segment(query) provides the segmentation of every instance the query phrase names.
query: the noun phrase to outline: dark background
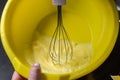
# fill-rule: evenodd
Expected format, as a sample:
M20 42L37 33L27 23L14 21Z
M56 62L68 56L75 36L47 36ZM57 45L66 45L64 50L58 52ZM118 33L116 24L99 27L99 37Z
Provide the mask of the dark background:
M95 80L111 80L113 79L109 76L114 75L120 75L120 33L119 33L117 41L115 46L111 54L107 60L97 69L93 72L77 80L89 80L89 77L93 77L94 79ZM14 69L12 66L12 65L9 60L2 46L1 40L0 42L0 80L11 80L11 79ZM6 0L0 0L0 17L2 13L2 9L3 10L5 3L8 1ZM116 2L118 8L119 8L120 4L120 0L116 0L115 2ZM120 13L118 9L118 11L120 15Z

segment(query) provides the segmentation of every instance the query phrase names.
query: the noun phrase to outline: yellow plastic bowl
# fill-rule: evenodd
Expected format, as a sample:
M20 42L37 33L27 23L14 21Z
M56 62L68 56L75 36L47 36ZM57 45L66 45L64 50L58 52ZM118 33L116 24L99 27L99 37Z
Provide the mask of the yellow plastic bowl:
M75 79L83 76L91 72L100 66L107 58L110 54L113 48L117 38L119 28L118 25L118 17L117 10L114 1L115 0L67 0L67 5L63 6L63 15L64 25L67 31L70 32L70 36L71 40L76 41L78 41L82 43L86 43L90 42L91 43L93 48L93 52L94 52L91 60L87 65L83 67L79 70L69 73L65 74L52 74L42 73L42 80L64 80ZM25 46L31 44L34 32L35 32L38 27L41 27L41 31L44 31L45 35L52 36L53 30L55 29L56 25L56 6L53 6L51 0L8 0L3 13L1 21L1 36L2 42L6 52L16 71L26 78L28 77L30 67L33 62L29 62L29 60L33 59L32 56L33 53L29 51L27 52L25 50ZM30 53L29 54L29 56L26 56L26 53Z

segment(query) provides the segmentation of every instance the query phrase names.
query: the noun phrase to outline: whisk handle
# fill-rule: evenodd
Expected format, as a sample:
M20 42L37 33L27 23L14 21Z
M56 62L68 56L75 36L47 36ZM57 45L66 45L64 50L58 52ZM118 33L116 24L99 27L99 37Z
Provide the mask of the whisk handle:
M61 5L65 5L66 4L66 0L52 0L53 5L57 5L57 6Z

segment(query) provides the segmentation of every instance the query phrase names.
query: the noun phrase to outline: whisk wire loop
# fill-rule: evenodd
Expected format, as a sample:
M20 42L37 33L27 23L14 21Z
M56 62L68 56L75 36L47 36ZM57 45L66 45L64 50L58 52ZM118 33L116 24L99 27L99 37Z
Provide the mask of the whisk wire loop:
M62 18L62 12L61 8L63 7L59 6L58 7L58 24L56 28L50 43L49 52L51 58L53 63L56 64L65 64L69 62L72 58L72 54L73 52L71 51L73 51L72 46L72 45L65 29L63 25Z

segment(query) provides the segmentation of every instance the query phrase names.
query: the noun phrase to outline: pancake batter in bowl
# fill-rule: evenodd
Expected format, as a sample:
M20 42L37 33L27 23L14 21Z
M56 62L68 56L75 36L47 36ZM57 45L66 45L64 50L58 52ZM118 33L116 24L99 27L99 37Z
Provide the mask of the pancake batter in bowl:
M92 45L89 43L80 43L72 42L73 50L73 56L71 61L70 62L70 63L59 65L54 65L49 55L49 42L50 44L51 37L44 36L42 35L38 32L36 32L32 45L33 54L32 55L34 56L34 60L35 62L39 62L41 65L42 72L46 73L50 73L54 74L58 73L62 74L63 73L67 73L75 71L86 65L91 59L92 55Z

